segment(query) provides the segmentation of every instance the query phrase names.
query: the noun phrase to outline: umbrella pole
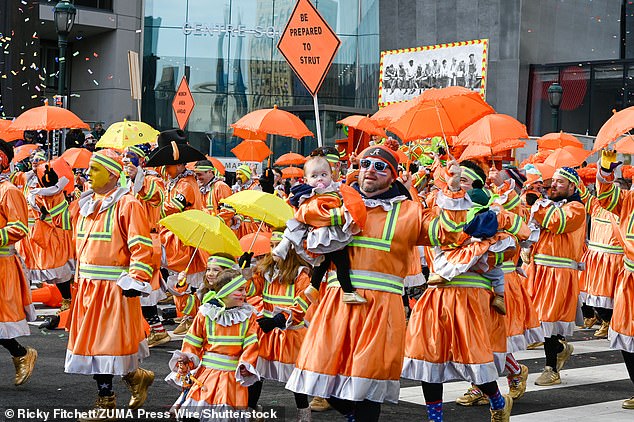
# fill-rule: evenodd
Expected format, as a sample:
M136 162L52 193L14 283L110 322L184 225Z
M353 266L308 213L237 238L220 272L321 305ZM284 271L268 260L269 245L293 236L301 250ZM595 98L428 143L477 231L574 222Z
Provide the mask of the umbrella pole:
M185 284L190 265L192 264L194 257L195 257L201 243L204 238L205 234L204 230L199 241L191 257L185 270L184 269L185 274L185 278L179 283L181 287Z
M436 106L435 104L435 109L438 119L442 134L446 149L446 150L449 155L449 147L446 137L444 129L438 108L437 104Z
M249 248L248 252L251 252L253 249L253 247L257 238L257 237L261 231L262 228L264 223L264 220L262 220L254 237Z

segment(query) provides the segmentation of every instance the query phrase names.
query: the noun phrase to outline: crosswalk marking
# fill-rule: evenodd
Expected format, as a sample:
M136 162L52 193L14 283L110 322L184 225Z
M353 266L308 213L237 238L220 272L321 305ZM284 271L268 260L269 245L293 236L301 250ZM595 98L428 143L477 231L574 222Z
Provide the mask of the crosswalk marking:
M572 369L565 369L561 371L562 384L546 387L541 387L534 384L535 379L541 374L537 373L529 374L526 392L541 391L549 391L553 389L571 387L596 383L602 383L629 379L624 363L618 363L616 364L604 365L593 367L588 367ZM468 382L461 381L443 384L443 402L453 402L459 397L463 395L470 386ZM422 390L420 386L401 388L399 400L410 403L425 405ZM503 392L507 390L507 382L506 377L500 377L497 381ZM632 420L634 420L634 413L632 413Z
M622 400L572 407L568 407L546 411L529 413L511 417L511 422L557 421L559 422L588 420L589 415L591 415L591 420L596 421L625 422L632 422L634 419L634 410L621 409Z

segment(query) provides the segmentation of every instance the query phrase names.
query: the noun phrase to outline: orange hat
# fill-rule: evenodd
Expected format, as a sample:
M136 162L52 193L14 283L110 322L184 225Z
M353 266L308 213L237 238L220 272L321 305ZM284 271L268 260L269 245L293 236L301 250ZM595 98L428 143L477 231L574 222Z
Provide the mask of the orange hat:
M395 152L389 148L383 145L375 145L367 148L363 151L361 155L361 159L368 158L372 158L379 159L387 163L391 170L394 177L398 177L398 173L397 169L399 160Z

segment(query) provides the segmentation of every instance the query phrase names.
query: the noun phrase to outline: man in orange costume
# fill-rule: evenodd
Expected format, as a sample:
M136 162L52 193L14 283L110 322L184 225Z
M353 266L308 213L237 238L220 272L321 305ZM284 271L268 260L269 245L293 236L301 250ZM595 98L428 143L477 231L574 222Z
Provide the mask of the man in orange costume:
M167 130L159 134L157 149L151 153L146 164L147 167L165 166L165 171L168 177L165 188L164 199L161 210L161 218L177 213L192 209L203 210L202 197L193 172L187 169L185 163L202 160L206 157L197 150L188 145L184 132L180 130ZM189 288L198 289L202 284L206 266L206 256L194 247L186 246L171 232L162 226L159 230L160 239L165 251L166 261L162 265L168 269L169 274L167 282L168 286L175 295L175 303L178 311L184 315L182 322L174 331L175 334L185 334L197 312L196 299ZM179 283L178 274L187 270L187 283Z
M620 163L616 162L616 152L603 151L600 159L596 182L598 199L601 206L619 217L619 232L624 241L624 271L617 281L614 293L614 308L609 330L610 348L621 351L630 378L634 383L634 308L632 304L634 300L634 192L622 190L614 184L614 171ZM634 409L634 396L623 402L622 407L626 409Z
M141 203L132 196L127 188L120 186L120 181L123 177L123 162L114 150L103 150L92 155L88 174L92 189L84 192L79 200L79 215L75 228L78 283L76 298L73 302L65 366L65 372L92 375L97 382L98 396L95 407L103 409L114 409L116 405L112 384L113 375L120 375L132 393L128 408L135 409L141 407L147 397L147 391L154 378L153 372L139 368L139 361L148 356L149 352L145 336L139 296L151 293L150 281L153 273L151 265L152 253L149 224Z
M9 351L12 357L16 371L14 382L16 386L24 383L30 378L37 358L37 351L30 347L24 347L17 341L15 337L30 335L30 330L26 320L32 321L36 319L35 311L31 301L31 293L22 269L20 261L16 254L14 244L28 234L27 224L28 220L26 200L21 192L9 180L9 164L13 157L13 149L6 141L0 140L0 273L3 277L2 284L2 295L0 301L0 344Z
M578 191L579 177L574 169L567 167L561 167L553 175L549 199L540 199L532 206L529 225L540 229L539 239L533 247L530 255L525 251L521 252L523 261L530 264L527 272L529 293L533 300L545 336L544 347L546 358L546 365L543 372L535 381L536 385L549 386L561 383L559 372L573 352L573 346L565 341L565 337L573 334L579 291L579 270L583 269L581 261L585 244L586 222L586 210Z
M371 146L362 153L358 184L353 184L363 197L367 210L367 221L364 229L348 246L351 264L351 280L356 291L367 300L367 304L352 306L342 303L340 289L334 272L330 272L328 288L313 317L292 373L286 387L294 392L327 398L336 410L359 421L377 421L380 413L380 404L385 401L398 403L400 387L399 381L404 356L405 322L402 299L403 281L410 272L410 264L407 259L418 244L430 244L437 241L445 245L456 241L462 231L448 231L440 220L459 226L465 220L468 206L459 207L462 202L468 203L459 187L456 192L444 191L443 199L454 206L435 214L422 208L417 201L412 201L408 191L400 182L396 182L398 159L392 150L384 146ZM453 166L455 178L459 181L460 173L458 166ZM323 218L331 220L327 210Z
M221 178L217 176L216 170L210 160L202 160L197 162L194 168L195 176L199 186L200 191L202 195L204 207L203 210L213 215L221 215L220 201L232 194L232 190Z

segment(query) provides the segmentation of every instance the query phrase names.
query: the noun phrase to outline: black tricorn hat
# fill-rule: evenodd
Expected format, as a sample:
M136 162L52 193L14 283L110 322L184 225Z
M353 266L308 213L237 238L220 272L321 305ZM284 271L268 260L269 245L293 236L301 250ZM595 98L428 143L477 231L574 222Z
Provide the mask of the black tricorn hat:
M158 137L158 147L150 153L146 163L146 167L155 167L167 165L184 164L189 162L193 162L206 159L206 157L198 150L188 145L185 133L179 129L172 129L161 132Z
M13 147L8 143L0 138L0 150L6 154L9 161L9 162L13 160L14 154Z

